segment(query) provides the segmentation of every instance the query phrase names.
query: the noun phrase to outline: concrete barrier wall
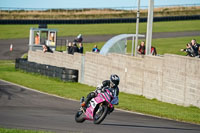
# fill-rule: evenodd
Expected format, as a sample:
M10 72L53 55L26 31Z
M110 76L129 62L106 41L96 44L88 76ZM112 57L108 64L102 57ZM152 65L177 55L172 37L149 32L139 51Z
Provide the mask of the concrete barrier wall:
M82 76L80 72L81 72L81 64L82 56L84 55L78 54L73 55L69 54L60 52L56 52L56 51L53 53L45 53L41 51L29 51L28 54L28 61L37 62L37 63L46 64L54 66L63 67L69 68L76 69L79 71L79 81L81 80L81 76Z
M71 68L79 70L79 82L92 86L96 86L104 80L109 78L110 74L118 74L121 80L119 85L120 91L133 94L142 95L146 97L151 99L155 98L161 101L180 105L187 106L193 105L194 106L200 107L200 59L168 54L164 55L164 57L147 56L141 57L133 57L125 55L115 54L109 54L108 56L104 56L96 53L87 53L84 55L79 54L71 55L64 53L57 52L53 53L44 53L40 51L33 52L29 50L28 59L30 61L64 67Z

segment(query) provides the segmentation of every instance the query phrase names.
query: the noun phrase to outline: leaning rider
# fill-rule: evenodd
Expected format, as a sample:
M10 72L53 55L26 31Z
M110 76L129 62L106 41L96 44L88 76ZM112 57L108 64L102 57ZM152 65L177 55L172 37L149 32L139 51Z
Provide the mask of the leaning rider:
M96 97L98 93L100 93L106 89L109 89L111 92L113 97L113 101L112 99L111 104L113 104L117 105L119 100L118 101L119 90L118 86L120 81L120 79L118 75L114 74L110 76L110 80L106 80L101 83L103 84L98 85L96 90L95 91L88 94L86 99L85 102L84 101L81 105L85 111L86 107L86 106L92 98ZM114 109L114 106L110 111L111 113Z

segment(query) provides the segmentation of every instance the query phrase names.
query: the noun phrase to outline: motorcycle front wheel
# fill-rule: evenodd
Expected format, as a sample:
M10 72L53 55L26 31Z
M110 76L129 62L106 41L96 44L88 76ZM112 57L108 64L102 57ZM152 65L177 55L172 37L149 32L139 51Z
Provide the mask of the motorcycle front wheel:
M99 105L99 108L95 111L94 116L94 122L93 120L94 124L99 124L104 120L107 115L108 110L108 106L106 105Z
M81 123L85 121L84 117L82 116L84 116L84 112L81 110L80 110L76 113L75 117L75 121L78 123Z

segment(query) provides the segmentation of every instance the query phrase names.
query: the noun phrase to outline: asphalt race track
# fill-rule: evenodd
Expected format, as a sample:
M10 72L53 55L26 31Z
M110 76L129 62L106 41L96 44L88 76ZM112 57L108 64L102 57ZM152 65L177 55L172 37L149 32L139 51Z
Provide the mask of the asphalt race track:
M24 53L27 53L28 49L28 42L29 42L28 38L26 39L14 39L4 40L0 40L0 60L13 60L13 59L21 57ZM169 32L157 33L153 33L153 38L167 38L176 37L193 36L198 36L200 35L200 31L188 31L186 32ZM107 41L107 40L116 35L92 35L84 36L83 34L83 42L86 43L103 42ZM57 37L60 39L65 39L71 41L76 37L74 36L69 36L67 37ZM11 53L9 50L11 44L13 44L13 50ZM183 44L183 49L185 46L185 44ZM188 42L190 41L189 39ZM193 39L192 37L191 39Z
M101 133L105 132L114 133L173 133L200 133L200 125L189 124L168 120L147 116L132 113L116 110L112 114L107 116L105 120L99 125L94 125L91 121L87 121L83 123L75 123L74 116L76 111L79 107L79 102L48 95L27 89L24 87L14 85L0 80L0 127L9 128L29 129L38 130L52 131L58 133Z

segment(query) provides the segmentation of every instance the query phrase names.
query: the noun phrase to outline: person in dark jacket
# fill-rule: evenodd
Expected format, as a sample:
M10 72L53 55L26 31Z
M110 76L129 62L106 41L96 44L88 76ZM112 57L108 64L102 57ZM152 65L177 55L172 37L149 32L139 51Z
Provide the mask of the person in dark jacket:
M145 55L145 43L146 42L142 41L138 48L138 51L137 52L142 55Z
M68 48L68 54L72 54L72 43L70 41L67 48Z
M88 94L86 99L81 105L85 111L86 109L86 107L89 102L92 98L96 97L98 93L102 93L100 92L105 91L105 89L109 89L111 92L113 97L114 97L112 101L111 100L111 104L113 104L117 105L119 101L118 99L119 91L118 84L119 86L120 79L118 75L114 74L110 76L110 80L106 80L101 83L103 84L98 85L96 90L95 91ZM113 108L109 111L111 112L115 109Z
M195 57L196 55L191 43L187 43L189 44L186 44L186 48L185 49L181 49L180 51L184 51L188 54L185 56Z
M81 43L79 43L79 53L83 54L83 44Z
M197 43L195 39L192 39L191 41L191 45L194 51L195 56L198 56L198 50L200 45Z
M74 41L73 43L72 50L72 54L76 53L74 52L79 52L79 49L76 43Z

